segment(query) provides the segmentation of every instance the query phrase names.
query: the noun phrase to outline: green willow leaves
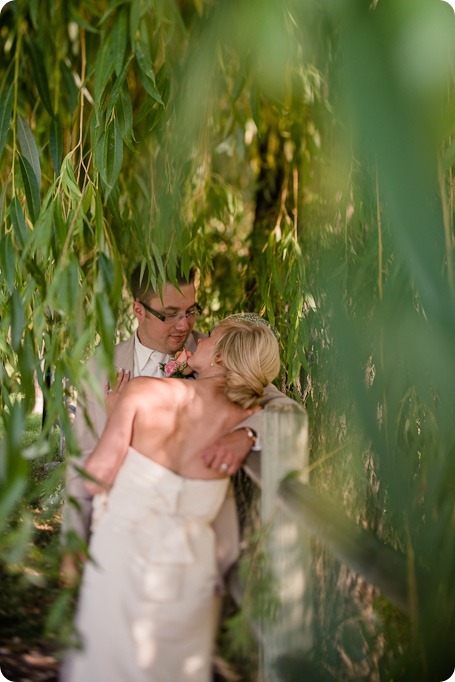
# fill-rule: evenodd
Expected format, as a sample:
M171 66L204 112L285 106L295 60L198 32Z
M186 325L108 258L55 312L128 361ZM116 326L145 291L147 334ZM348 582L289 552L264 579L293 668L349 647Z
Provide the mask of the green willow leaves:
M151 262L153 278L174 277L178 257L187 269L194 262L201 270L199 300L205 309L207 327L220 317L243 309L260 311L279 331L283 363L279 386L304 402L310 416L313 484L333 495L352 517L408 554L411 579L413 562L423 563L432 576L429 601L423 603L412 641L400 642L403 659L418 661L415 679L422 679L423 659L443 658L445 638L434 633L450 632L455 594L448 577L453 574L453 499L454 307L453 236L454 26L450 8L434 0L382 0L233 2L229 0L114 0L23 1L7 3L0 14L0 360L3 436L0 469L0 527L4 529L24 510L28 466L21 440L27 414L34 408L36 383L45 397L46 417L34 457L50 457L49 434L58 423L65 431L68 452L76 451L66 404L82 384L83 362L97 345L108 366L114 340L130 332L133 323L126 285L129 272L139 260ZM338 658L333 631L321 643L321 661ZM326 603L316 613L337 612Z

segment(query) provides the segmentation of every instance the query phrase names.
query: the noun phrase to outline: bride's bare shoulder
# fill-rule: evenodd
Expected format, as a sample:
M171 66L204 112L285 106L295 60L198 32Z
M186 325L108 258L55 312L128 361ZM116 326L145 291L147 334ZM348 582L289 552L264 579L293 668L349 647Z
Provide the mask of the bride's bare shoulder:
M128 387L130 391L130 395L133 395L142 397L146 395L151 397L158 396L163 397L169 395L186 395L192 392L191 381L186 380L146 377L137 377L130 382Z

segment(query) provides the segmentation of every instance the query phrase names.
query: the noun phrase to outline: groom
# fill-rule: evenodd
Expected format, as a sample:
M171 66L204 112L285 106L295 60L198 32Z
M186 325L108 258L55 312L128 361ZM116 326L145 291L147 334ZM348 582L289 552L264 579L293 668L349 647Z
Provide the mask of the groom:
M155 291L149 282L147 270L141 278L141 269L139 265L132 273L130 285L133 298L133 312L137 320L137 329L131 337L114 348L115 368L124 384L130 378L141 376L164 377L160 365L169 361L174 354L184 348L193 352L202 334L193 329L200 310L196 300L195 269L191 270L188 279L177 273L178 289L169 283L163 285L161 291ZM106 420L106 404L103 397L107 377L93 357L89 365L90 371L98 386L98 391L87 390L83 401L79 401L74 424L75 434L82 456L73 462L79 468L93 450L104 428ZM201 455L207 466L234 474L242 465L260 433L261 415L255 415L221 438ZM92 511L92 501L76 468L69 462L67 473L66 490L69 501L64 505L62 529L63 533L74 531L88 542ZM225 573L238 557L239 546L238 527L234 496L231 490L214 524L217 537L218 562L221 573ZM264 402L292 402L272 386L266 389Z

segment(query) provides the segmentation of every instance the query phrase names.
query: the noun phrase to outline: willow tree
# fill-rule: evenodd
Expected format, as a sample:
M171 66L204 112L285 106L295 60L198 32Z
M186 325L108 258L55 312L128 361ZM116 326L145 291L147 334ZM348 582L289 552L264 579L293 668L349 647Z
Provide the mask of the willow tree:
M303 273L295 222L283 210L274 230L253 224L258 135L268 134L268 112L284 120L284 95L270 97L288 69L292 55L285 51L271 76L261 71L261 60L273 38L276 17L281 46L287 42L289 28L287 11L273 2L250 7L221 3L143 1L50 3L30 1L7 4L0 17L0 206L2 230L0 256L2 309L0 346L4 435L2 442L1 498L2 556L8 570L22 575L24 562L40 573L43 566L31 541L36 533L30 501L40 499L44 517L60 500L50 493L56 477L62 479L63 465L35 486L30 466L52 459L50 435L57 422L66 435L67 452L77 452L71 430L67 401L69 388L83 385L85 359L98 344L109 367L114 341L132 326L125 284L130 270L141 258L152 264L155 276L173 278L177 256L188 269L192 262L200 267L202 280L199 297L211 325L215 316L256 307L282 330L283 353L288 368L281 380L295 381L305 355L300 338L306 331L300 303L304 296ZM35 379L42 391L47 409L41 438L28 448L22 439L27 416L35 403ZM255 266L258 285L253 299L244 283L249 261L249 236L267 229L268 251ZM52 613L57 618L69 597L63 592ZM54 618L53 631L61 628ZM262 54L253 55L255 44ZM291 303L295 286L296 304Z
M257 0L246 3L223 0L103 0L99 2L23 0L7 4L0 17L0 79L1 357L3 416L1 522L12 532L3 536L6 551L15 544L22 526L17 521L27 481L28 457L46 457L47 435L58 419L67 434L69 450L74 450L65 402L66 387L81 385L84 358L99 343L109 366L114 336L123 334L130 322L124 286L129 269L142 258L153 264L155 276L173 278L177 256L201 266L201 300L210 323L216 315L247 308L259 310L280 329L284 364L281 385L303 399L311 419L313 485L331 494L350 515L408 556L413 628L394 659L424 680L437 659L445 660L453 627L453 385L453 144L453 19L449 6L428 0L335 1ZM41 444L24 453L21 440L25 417L33 406L35 375L49 406ZM331 653L349 616L325 607L319 621L326 629L323 653ZM403 626L398 615L381 606L389 638ZM430 574L427 598L415 585L421 568Z
M58 418L73 448L65 403L65 386L79 386L81 363L95 343L100 343L109 364L114 336L129 324L123 290L129 271L141 257L152 263L155 277L173 277L178 256L186 268L196 262L202 273L201 301L206 306L213 301L216 313L248 307L239 275L245 269L251 195L242 190L255 176L247 166L228 177L231 140L244 134L248 120L258 134L248 102L249 89L262 96L248 62L252 39L249 26L255 10L231 6L227 3L132 2L75 3L12 2L1 13L2 59L1 63L0 122L2 241L0 263L2 274L2 395L6 430L5 481L9 492L3 518L16 507L25 486L27 465L20 453L24 418L34 404L34 375L44 395L48 411L43 440ZM274 321L274 309L288 284L278 280L262 294L261 309ZM263 50L270 36L270 12L281 18L281 32L285 31L285 11L272 3L261 8ZM293 233L286 252L293 251L292 268L286 267L286 276L301 278L297 241ZM283 348L289 335L297 337L300 333L300 310L292 310L292 331L283 335ZM235 41L226 29L234 22L239 28ZM284 272L282 250L275 271ZM281 323L284 331L290 322L288 315ZM293 362L294 377L300 366Z

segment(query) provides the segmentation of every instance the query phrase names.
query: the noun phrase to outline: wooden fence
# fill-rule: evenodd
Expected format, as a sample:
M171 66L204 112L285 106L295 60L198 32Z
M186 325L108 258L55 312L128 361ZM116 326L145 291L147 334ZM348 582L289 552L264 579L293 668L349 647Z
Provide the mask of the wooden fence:
M281 679L274 670L274 662L283 657L303 656L313 647L312 575L311 536L315 536L342 562L362 576L405 614L413 615L416 599L415 582L409 579L406 557L383 543L375 536L350 520L336 504L318 494L308 483L308 426L306 413L297 406L267 407L264 422L262 452L251 454L244 466L244 471L261 491L261 526L266 532L266 547L268 560L279 601L278 618L253 624L261 650L260 674L262 682L277 682ZM238 578L235 574L230 579L231 594L240 603L242 593ZM421 591L424 580L417 582ZM415 585L410 591L407 585Z

